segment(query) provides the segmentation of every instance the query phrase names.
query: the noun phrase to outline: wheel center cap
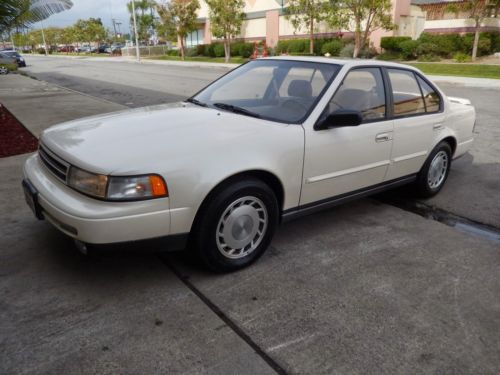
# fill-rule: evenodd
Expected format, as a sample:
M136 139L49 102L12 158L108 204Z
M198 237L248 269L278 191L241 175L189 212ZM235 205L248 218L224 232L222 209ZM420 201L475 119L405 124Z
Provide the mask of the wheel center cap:
M235 239L239 241L243 240L252 234L254 224L252 218L248 215L242 215L236 219L233 225L232 230L232 234Z

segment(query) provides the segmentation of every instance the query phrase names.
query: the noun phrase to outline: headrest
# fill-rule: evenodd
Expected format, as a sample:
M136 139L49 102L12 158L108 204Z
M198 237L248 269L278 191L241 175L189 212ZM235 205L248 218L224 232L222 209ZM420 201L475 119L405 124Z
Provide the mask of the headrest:
M311 83L307 80L294 80L290 82L288 89L288 95L290 96L306 98L310 98L312 95L312 87Z

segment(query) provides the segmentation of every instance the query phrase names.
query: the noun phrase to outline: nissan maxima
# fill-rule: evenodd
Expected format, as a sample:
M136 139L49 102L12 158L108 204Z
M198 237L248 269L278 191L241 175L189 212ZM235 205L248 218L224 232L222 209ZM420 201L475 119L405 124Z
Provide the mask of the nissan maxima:
M276 57L251 61L229 72L184 102L129 110L72 121L49 128L41 134L39 150L25 162L23 183L26 199L37 218L46 220L77 241L80 247L161 238L168 239L172 249L190 247L214 271L231 271L247 266L260 257L268 247L279 223L356 198L411 183L420 196L429 197L438 193L446 181L452 161L470 150L476 111L467 99L448 97L417 69L406 65L370 60L341 60L307 57Z

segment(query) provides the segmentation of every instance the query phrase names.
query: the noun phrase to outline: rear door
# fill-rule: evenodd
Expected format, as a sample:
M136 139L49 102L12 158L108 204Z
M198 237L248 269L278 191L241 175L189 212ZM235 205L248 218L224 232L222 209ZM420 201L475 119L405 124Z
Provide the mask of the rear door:
M391 180L416 173L420 170L430 151L437 132L443 128L444 116L442 109L442 100L437 91L422 77L411 70L394 68L386 69L392 97L392 104L389 109L394 119L394 137L391 158L391 163L385 180Z

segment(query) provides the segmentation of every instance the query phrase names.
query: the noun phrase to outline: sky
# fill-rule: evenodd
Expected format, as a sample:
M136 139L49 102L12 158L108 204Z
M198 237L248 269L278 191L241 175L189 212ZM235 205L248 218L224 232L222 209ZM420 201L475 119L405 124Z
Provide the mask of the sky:
M115 18L117 22L121 22L120 28L122 33L129 33L129 16L126 5L129 0L73 0L73 6L71 9L51 16L43 22L44 27L53 26L62 27L74 24L79 19L87 19L91 17L96 18L101 18L104 26L112 30L113 28L111 19ZM36 28L41 27L39 23L32 25Z

